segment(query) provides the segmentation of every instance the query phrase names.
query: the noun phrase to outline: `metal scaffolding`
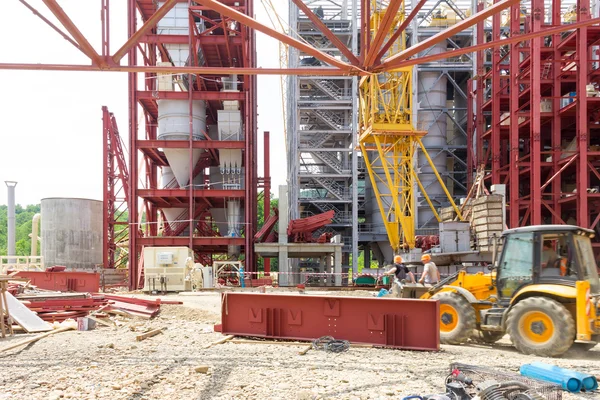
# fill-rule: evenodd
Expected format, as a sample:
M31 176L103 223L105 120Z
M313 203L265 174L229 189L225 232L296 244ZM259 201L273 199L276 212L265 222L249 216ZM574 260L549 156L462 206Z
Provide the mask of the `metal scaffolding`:
M521 35L545 33L532 39L478 51L478 73L472 84L469 132L474 133L474 151L469 161L471 166L482 165L487 169L486 182L490 184L503 183L507 185L508 227L515 227L536 224L574 224L600 231L600 142L598 132L600 128L599 65L597 50L600 43L600 28L596 26L582 26L598 15L598 7L590 7L590 1L534 0L530 3L512 6L509 13L495 15L490 21L478 23L478 43ZM600 242L595 242L595 248L600 249Z
M346 76L323 76L317 73L313 75L288 77L287 98L287 120L288 178L291 219L310 216L332 210L336 213L332 224L314 234L319 235L327 230L335 235L341 234L343 243L343 263L348 266L351 252L357 247L358 218L353 218L353 209L362 214L360 205L363 201L363 192L359 183L364 173L364 167L354 168L356 127L353 123L353 104L357 103L357 92L352 90L354 77ZM319 20L311 20L304 12L308 6L300 1L290 2L289 23L291 34L319 49L343 60L353 57L351 52L353 35L358 35L357 19L348 0L337 5L327 1L310 1L310 9ZM290 48L288 66L292 68L323 67L319 60L301 50ZM327 27L334 36L329 35L318 29L319 22ZM353 185L359 189L357 195L353 196ZM352 258L355 265L357 256ZM334 45L342 46L343 51Z

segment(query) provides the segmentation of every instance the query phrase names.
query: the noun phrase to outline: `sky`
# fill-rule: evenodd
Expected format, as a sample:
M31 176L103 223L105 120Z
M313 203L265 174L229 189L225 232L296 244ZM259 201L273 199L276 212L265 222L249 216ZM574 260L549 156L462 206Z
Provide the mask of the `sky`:
M72 72L0 70L0 204L7 204L7 192L4 181L19 181L16 190L16 204L39 204L41 199L49 197L75 197L102 200L102 119L101 107L105 105L114 113L124 142L128 144L128 111L127 74L120 72ZM17 0L3 1L0 17L0 35L3 39L0 63L90 64L85 56L37 17ZM271 174L273 187L286 182L286 175L280 76L258 76L258 175L263 176L263 131L270 131ZM101 44L100 0L58 0L60 4L98 52ZM112 0L111 5L111 49L113 53L126 39L126 0ZM279 47L277 41L261 33L257 33L258 67L279 67ZM258 20L271 26L267 15L260 1L255 0L255 13ZM27 1L50 20L58 24L41 0ZM287 21L287 0L273 0L273 4L283 6L278 11Z

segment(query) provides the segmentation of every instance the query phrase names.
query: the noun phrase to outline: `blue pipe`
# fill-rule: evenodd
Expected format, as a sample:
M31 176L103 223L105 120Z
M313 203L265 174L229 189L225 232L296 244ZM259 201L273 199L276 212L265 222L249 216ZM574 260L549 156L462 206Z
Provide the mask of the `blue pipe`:
M520 371L521 375L532 378L558 384L566 391L572 392L572 393L581 391L582 385L580 380L571 376L566 375L556 371L529 364L525 364L521 366Z
M552 365L539 362L532 362L531 365L542 368L561 373L566 376L570 376L581 381L582 383L582 390L589 391L593 391L598 389L598 383L596 377L591 375L568 369L561 368L557 366Z

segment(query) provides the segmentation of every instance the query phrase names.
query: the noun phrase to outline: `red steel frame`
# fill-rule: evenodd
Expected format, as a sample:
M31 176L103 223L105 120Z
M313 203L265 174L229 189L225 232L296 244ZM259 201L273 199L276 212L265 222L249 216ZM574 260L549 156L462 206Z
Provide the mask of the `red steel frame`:
M126 214L129 208L129 189L130 179L123 149L123 145L113 113L110 113L107 107L102 107L103 119L103 146L104 150L103 159L104 164L103 191L103 268L118 268L117 248L120 245L124 245L127 240L127 221Z
M89 58L90 65L52 64L0 63L0 69L72 71L108 71L128 73L130 150L129 157L129 251L130 289L139 288L142 274L139 256L142 245L188 245L195 249L204 262L214 253L223 252L228 244L243 242L247 260L254 260L252 244L256 223L256 195L258 184L256 165L256 74L315 75L319 76L366 75L476 51L479 68L476 86L470 95L478 105L478 110L527 111L530 104L539 105L539 95L548 96L548 84L540 76L543 61L550 57L553 64L553 82L559 79L584 94L587 80L574 77L573 73L556 73L561 58L571 46L582 59L573 60L585 74L595 77L597 73L589 67L591 41L598 35L597 19L589 19L589 0L580 0L577 33L557 44L561 32L570 26L559 26L555 14L552 27L545 26L540 19L529 20L524 31L513 30L513 35L499 43L499 12L509 7L518 14L518 0L499 0L486 9L481 3L477 13L394 56L384 59L385 52L401 33L385 40L381 34L370 37L370 0L361 0L360 55L345 54L348 61L335 59L322 51L266 26L253 19L253 0L193 0L168 0L158 11L154 0L127 0L128 40L111 56L110 41L109 0L101 0L102 40L101 52L97 52L56 0L42 0L47 8L61 23L62 28L54 24L24 0L18 1ZM529 113L530 128L512 120L510 139L502 130L497 112L489 132L483 114L470 112L472 125L469 129L477 137L474 154L469 154L469 165L489 165L488 182L501 183L511 177L510 206L520 211L511 213L511 225L516 226L515 221L538 222L550 214L553 222L563 222L563 213L576 208L578 225L596 227L600 218L587 212L597 210L598 194L587 194L588 182L596 183L600 177L594 166L600 153L589 149L587 118L597 101L580 96L570 108L553 118L552 163L528 156L507 160L508 149L520 145L521 140L529 141L534 153L539 156L547 121L534 111ZM156 98L185 98L206 100L213 114L222 100L238 100L242 105L246 130L243 143L202 141L202 145L191 140L166 144L156 138ZM159 147L208 148L213 157L204 157L197 166L190 165L190 172L216 162L215 148L243 148L246 176L243 194L205 190L169 191L157 189L157 170L165 161ZM257 68L254 31L260 31L319 59L332 67L283 69L279 68ZM244 239L216 237L204 210L218 200L217 196L241 196L244 200L246 234ZM490 72L483 69L483 50L509 44L530 59L529 64L520 63L515 85L529 85L530 90L517 95L512 91L511 103L505 77L500 77L499 67L516 69L505 57L494 56L494 67ZM490 16L494 22L494 40L437 55L419 57L418 53L466 28L476 25L479 41L484 37L483 21ZM200 237L157 237L159 208L170 206L174 207L189 206L190 233L195 218L202 220L195 228L201 233ZM205 32L197 32L193 23L188 35L161 35L156 32L156 23L177 3L188 3L191 17L202 18L209 25ZM188 44L193 56L199 49L207 56L205 65L158 67L157 62L169 59L163 46L170 43ZM139 73L145 78L155 78L157 73L188 74L188 82L196 75L198 83L187 93L156 92L155 79L144 79L143 87L138 87ZM575 162L559 160L557 147L563 130L576 126L577 152ZM559 197L556 176L573 173L570 169L576 168L578 193L571 199ZM222 93L213 81L232 74L243 76L241 93ZM292 0L326 37L335 37L302 2ZM499 105L484 99L485 80L492 81ZM399 33L408 27L426 0L421 0L398 28ZM400 1L392 0L383 21L389 28ZM552 50L529 45L539 43L548 35L555 37ZM537 183L528 195L515 194L527 183ZM537 6L535 16L543 16L543 0L533 0ZM139 136L138 117L141 109L144 125L143 134ZM138 161L143 162L147 176L138 176ZM143 212L148 223L142 227L139 223ZM531 140L519 133L529 128ZM237 22L237 29L228 27L229 20ZM249 272L254 270L254 261L245 266ZM560 102L552 93L554 106ZM552 185L539 186L544 179ZM104 266L112 266L108 256ZM112 217L106 212L107 225ZM127 55L127 65L120 64ZM137 27L138 17L144 23ZM485 140L488 152L483 152ZM518 167L507 168L512 163Z
M478 34L480 50L476 53L479 67L475 89L470 93L469 132L475 133L477 146L469 157L471 168L482 164L486 170L486 184L507 184L508 227L548 223L561 224L570 223L597 230L600 219L600 194L587 189L600 187L600 143L597 139L600 127L600 98L587 96L586 85L600 82L600 73L593 66L597 59L593 53L594 46L600 45L600 27L596 25L599 19L591 19L588 0L579 0L577 4L577 21L573 24L561 23L560 0L553 0L549 24L544 21L544 0L532 0L533 12L521 23L519 4L513 5L510 10L511 21L508 35L529 38L523 42L505 40L506 46L493 48L490 67L484 68L483 62L486 57L483 26L479 27ZM492 19L492 40L498 40L501 34L500 17L495 15ZM593 244L600 252L600 241ZM491 86L491 94L484 93ZM564 95L574 94L566 100ZM566 28L571 31L562 35Z

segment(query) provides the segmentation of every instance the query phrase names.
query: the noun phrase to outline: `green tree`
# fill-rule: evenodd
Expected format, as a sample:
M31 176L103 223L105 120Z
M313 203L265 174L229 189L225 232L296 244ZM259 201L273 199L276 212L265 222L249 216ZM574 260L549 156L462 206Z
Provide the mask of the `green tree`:
M30 255L31 249L31 240L30 236L32 228L32 219L35 214L41 212L41 207L38 203L37 205L27 205L25 208L20 205L15 205L15 233L16 243L15 245L16 255L23 256ZM8 207L5 205L0 205L0 255L7 255L8 220L7 215Z

